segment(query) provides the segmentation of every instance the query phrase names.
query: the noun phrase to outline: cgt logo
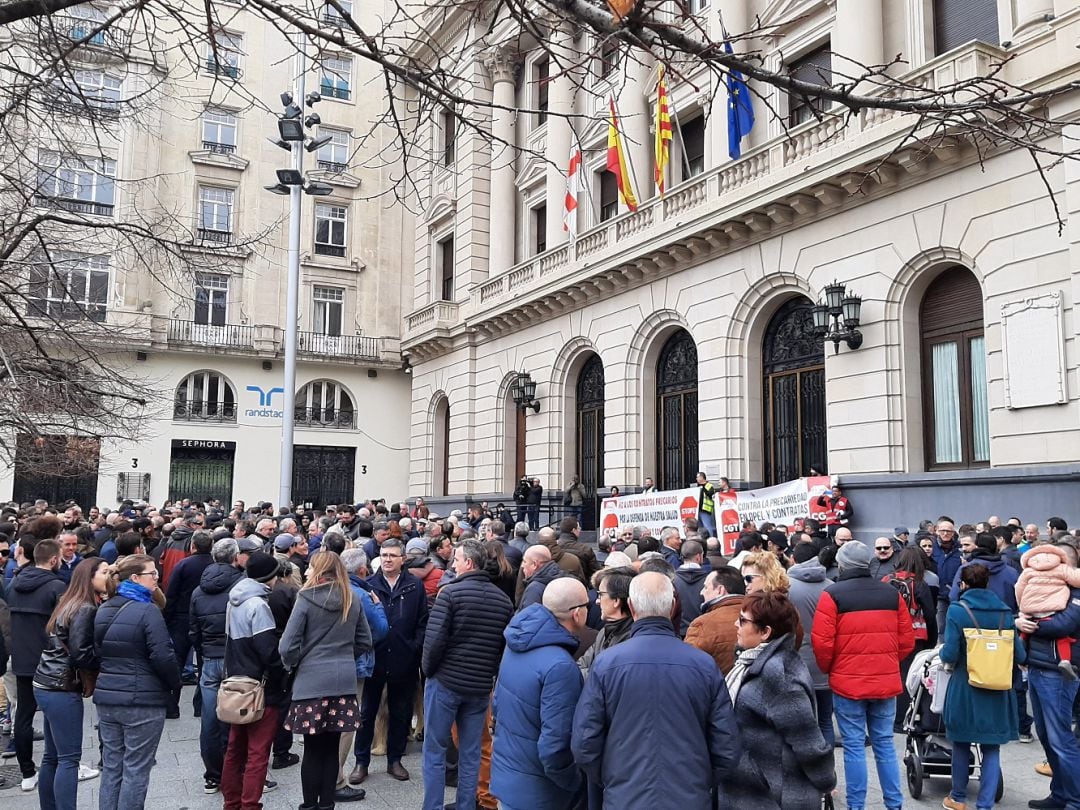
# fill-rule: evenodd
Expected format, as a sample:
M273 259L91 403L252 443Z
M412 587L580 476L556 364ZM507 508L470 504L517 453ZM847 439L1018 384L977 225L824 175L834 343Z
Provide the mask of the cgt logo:
M260 418L281 419L283 414L282 410L273 408L273 401L275 394L284 394L284 389L281 387L275 387L268 390L263 390L260 386L248 385L246 391L257 393L259 397L259 408L249 408L245 410L245 416L255 418Z

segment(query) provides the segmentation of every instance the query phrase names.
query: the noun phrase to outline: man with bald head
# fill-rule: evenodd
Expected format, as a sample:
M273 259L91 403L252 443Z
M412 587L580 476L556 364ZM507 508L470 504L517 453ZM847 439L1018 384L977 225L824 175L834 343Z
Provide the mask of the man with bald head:
M523 556L523 562L520 570L524 580L524 588L519 604L519 609L523 609L533 604L540 603L549 584L558 579L570 576L554 561L550 549L542 545L535 545L529 547Z
M624 809L667 807L703 808L711 806L710 791L724 778L734 778L742 748L729 695L723 678L711 656L678 640L670 621L675 590L669 577L648 571L631 580L628 603L635 623L627 640L605 652L593 663L575 714L571 745L574 757L591 781L604 786L604 805ZM680 746L642 745L648 739L680 740ZM656 700L655 684L664 684L664 700Z
M491 793L497 797L503 810L519 808L570 807L581 781L570 750L572 724L575 708L582 689L582 676L573 658L587 617L588 599L585 587L575 578L564 576L551 582L544 590L542 604L531 604L515 616L505 631L506 643L495 691L493 709L497 730L492 754Z

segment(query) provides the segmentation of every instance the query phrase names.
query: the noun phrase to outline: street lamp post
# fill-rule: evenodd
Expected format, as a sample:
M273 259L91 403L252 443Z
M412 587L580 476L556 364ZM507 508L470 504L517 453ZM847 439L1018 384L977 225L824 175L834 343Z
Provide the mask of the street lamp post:
M294 439L296 356L297 345L301 223L303 194L324 196L333 190L326 184L304 181L304 153L314 151L331 140L331 136L306 139L305 127L321 123L318 115L313 113L301 123L302 109L295 103L302 98L309 108L320 100L318 92L305 96L306 55L301 43L297 48L297 71L294 83L295 96L286 92L280 96L285 111L278 121L279 140L270 139L277 145L292 152L292 169L277 169L278 184L264 187L275 194L288 194L290 198L289 237L287 260L287 286L284 349L284 384L278 506L291 506Z

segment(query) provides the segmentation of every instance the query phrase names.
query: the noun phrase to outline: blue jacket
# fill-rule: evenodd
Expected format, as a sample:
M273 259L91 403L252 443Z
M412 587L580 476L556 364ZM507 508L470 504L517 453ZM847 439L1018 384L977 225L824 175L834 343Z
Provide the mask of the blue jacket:
M403 569L392 590L381 570L365 580L371 591L377 594L383 606L389 627L387 634L383 641L374 645L375 659L375 668L392 678L411 676L418 671L428 617L427 599L423 583Z
M1074 638L1071 660L1074 665L1080 665L1080 587L1070 590L1070 599L1064 610L1058 612L1049 617L1038 621L1037 630L1028 638L1027 649L1029 666L1034 668L1057 671L1058 657L1056 651L1056 641L1061 638Z
M71 577L74 570L83 559L77 552L70 562L65 562L61 557L60 565L56 572L59 577L63 580L65 584L70 584Z
M965 566L976 563L986 566L990 573L990 579L988 589L996 595L1010 610L1016 616L1018 609L1015 593L1015 586L1019 577L1018 572L999 555L991 556L975 556L968 560L963 562L954 575L949 595L949 602L955 602L960 598L959 585L960 572Z
M377 645L386 638L389 627L382 603L376 604L372 598L370 586L360 577L350 574L349 579L354 594L363 607L369 626L372 638L372 644ZM356 674L357 680L370 677L374 670L375 662L374 646L373 648L362 653L356 660Z
M521 610L505 629L506 649L503 655L493 701L495 725L491 765L491 791L496 797L512 800L516 805L541 810L563 810L569 806L580 785L580 776L570 751L573 716L582 688L582 677L573 657L579 643L577 638L558 623L552 613L539 603Z
M723 677L711 656L678 640L668 618L647 617L636 620L629 639L599 655L591 668L574 716L572 747L575 760L592 781L604 787L604 806L626 810L657 810L661 808L710 808L710 790L723 779L735 778L742 747L731 701ZM657 684L664 684L664 700L657 700Z
M170 637L160 610L151 602L140 602L118 594L100 606L95 617L94 639L95 651L102 663L93 698L94 704L123 706L166 707L171 703L171 690L180 688L180 674Z
M954 665L955 670L949 682L942 714L947 736L950 741L999 745L1018 739L1018 709L1015 690L995 691L973 687L968 683L964 627L975 627L963 605L968 606L982 629L1013 628L1013 614L1006 604L989 589L979 588L965 590L948 609L940 658L943 663ZM1014 664L1022 664L1027 658L1018 635L1014 643Z
M937 574L941 583L952 583L963 561L958 542L954 541L952 549L947 553L940 547L939 543L935 538L932 555L937 568ZM950 601L949 593L942 588L939 594L939 601Z

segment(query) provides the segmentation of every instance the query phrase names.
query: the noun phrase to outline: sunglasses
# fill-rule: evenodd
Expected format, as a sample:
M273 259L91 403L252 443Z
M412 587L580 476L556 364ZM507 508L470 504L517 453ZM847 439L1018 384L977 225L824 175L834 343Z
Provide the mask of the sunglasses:
M753 583L753 579L764 576L759 573L757 574L747 574L743 576L744 583L748 585Z
M892 547L888 546L878 546L874 549L879 552L884 551L888 551Z

